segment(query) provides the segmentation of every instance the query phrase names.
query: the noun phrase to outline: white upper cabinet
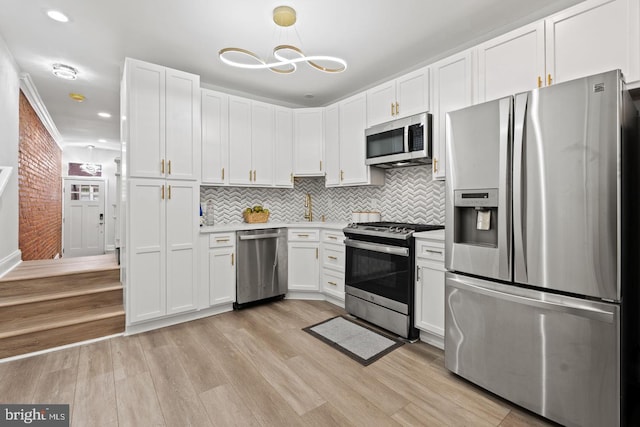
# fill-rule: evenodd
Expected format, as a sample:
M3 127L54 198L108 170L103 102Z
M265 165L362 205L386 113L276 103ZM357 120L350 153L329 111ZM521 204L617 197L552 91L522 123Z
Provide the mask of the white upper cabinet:
M126 93L125 100L126 133L124 137L128 152L127 170L130 177L183 179L195 180L199 177L198 150L200 143L200 83L199 76L128 58L125 62Z
M328 107L325 113L326 128L325 132L326 180L324 184L328 187L335 186L384 185L384 171L378 168L367 166L365 162L365 155L366 99L366 93L361 93Z
M543 84L545 77L545 55L544 22L538 22L523 27L477 46L478 64L478 78L479 102L488 101L532 89Z
M431 65L432 81L432 112L433 116L432 155L433 160L432 167L434 179L445 179L446 145L446 113L455 110L471 105L474 101L473 84L474 77L473 72L473 50L468 50L451 56Z
M546 20L546 47L547 79L551 78L551 83L565 81L618 68L622 70L627 82L638 80L640 76L640 37L638 28L640 24L638 0L590 0L568 9L551 17Z
M274 173L274 185L278 187L293 187L293 114L291 109L283 107L275 107L275 144Z
M202 184L206 184L223 185L228 183L229 130L228 127L229 120L228 109L228 95L210 90L202 89L201 100L202 129L201 178Z
M325 127L324 136L324 143L325 173L325 184L327 187L340 185L340 118L339 104L336 103L325 108L324 115L324 123Z
M323 142L324 138L323 133L324 128L323 123L323 108L306 108L294 110L294 176L320 176L324 175L323 162Z
M429 68L425 67L418 70L386 83L382 84L371 89L366 92L367 100L367 127L399 118L405 117L428 111L429 107Z
M275 114L275 106L262 102L252 101L251 128L251 151L253 175L253 185L266 186L273 185L274 163Z
M275 107L269 104L229 95L229 185L256 186L273 186L274 139Z

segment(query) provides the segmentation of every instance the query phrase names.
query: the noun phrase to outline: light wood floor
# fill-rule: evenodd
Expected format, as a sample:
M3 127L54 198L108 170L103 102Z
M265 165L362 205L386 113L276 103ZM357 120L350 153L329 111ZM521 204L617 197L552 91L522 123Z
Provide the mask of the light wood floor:
M547 426L544 420L525 412L453 375L444 368L442 351L422 343L406 344L365 368L300 329L345 312L326 302L286 300L127 337L123 337L0 364L0 403L71 403L71 418L73 426L333 426L379 426L402 425L425 426Z
M119 268L115 254L111 253L102 255L53 259L25 261L20 264L14 269L5 275L0 281L12 281L30 279L44 276L51 277L73 273L89 272L97 270L114 269Z

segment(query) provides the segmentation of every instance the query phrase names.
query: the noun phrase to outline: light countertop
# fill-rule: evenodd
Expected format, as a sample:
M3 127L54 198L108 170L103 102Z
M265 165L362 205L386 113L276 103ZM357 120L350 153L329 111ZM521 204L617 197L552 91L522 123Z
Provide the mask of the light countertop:
M348 222L293 222L289 223L285 222L269 222L265 223L256 223L252 224L244 223L235 223L210 226L204 226L200 227L200 234L222 232L227 232L258 229L277 228L313 228L322 229L341 230L347 226Z

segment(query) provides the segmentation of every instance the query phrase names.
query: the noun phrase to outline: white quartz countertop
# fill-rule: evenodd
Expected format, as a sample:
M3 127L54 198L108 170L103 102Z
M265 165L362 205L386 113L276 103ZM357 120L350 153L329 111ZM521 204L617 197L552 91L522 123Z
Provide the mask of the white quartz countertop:
M439 229L441 230L437 230L418 232L414 233L413 236L415 238L419 238L444 241L445 239L445 230L443 229Z
M258 229L277 228L313 228L322 229L341 230L347 226L348 222L294 222L290 223L282 222L269 222L265 223L250 224L246 223L238 223L224 224L212 226L204 226L200 227L200 234L222 232L226 232Z

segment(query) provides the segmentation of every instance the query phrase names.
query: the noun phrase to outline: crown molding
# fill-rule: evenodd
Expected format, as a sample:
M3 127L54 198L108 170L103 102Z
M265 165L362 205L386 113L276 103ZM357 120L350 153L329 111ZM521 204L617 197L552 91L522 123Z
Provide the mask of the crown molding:
M58 146L62 150L63 139L41 98L34 83L29 74L24 72L20 74L20 88L24 94L44 126L47 130Z

